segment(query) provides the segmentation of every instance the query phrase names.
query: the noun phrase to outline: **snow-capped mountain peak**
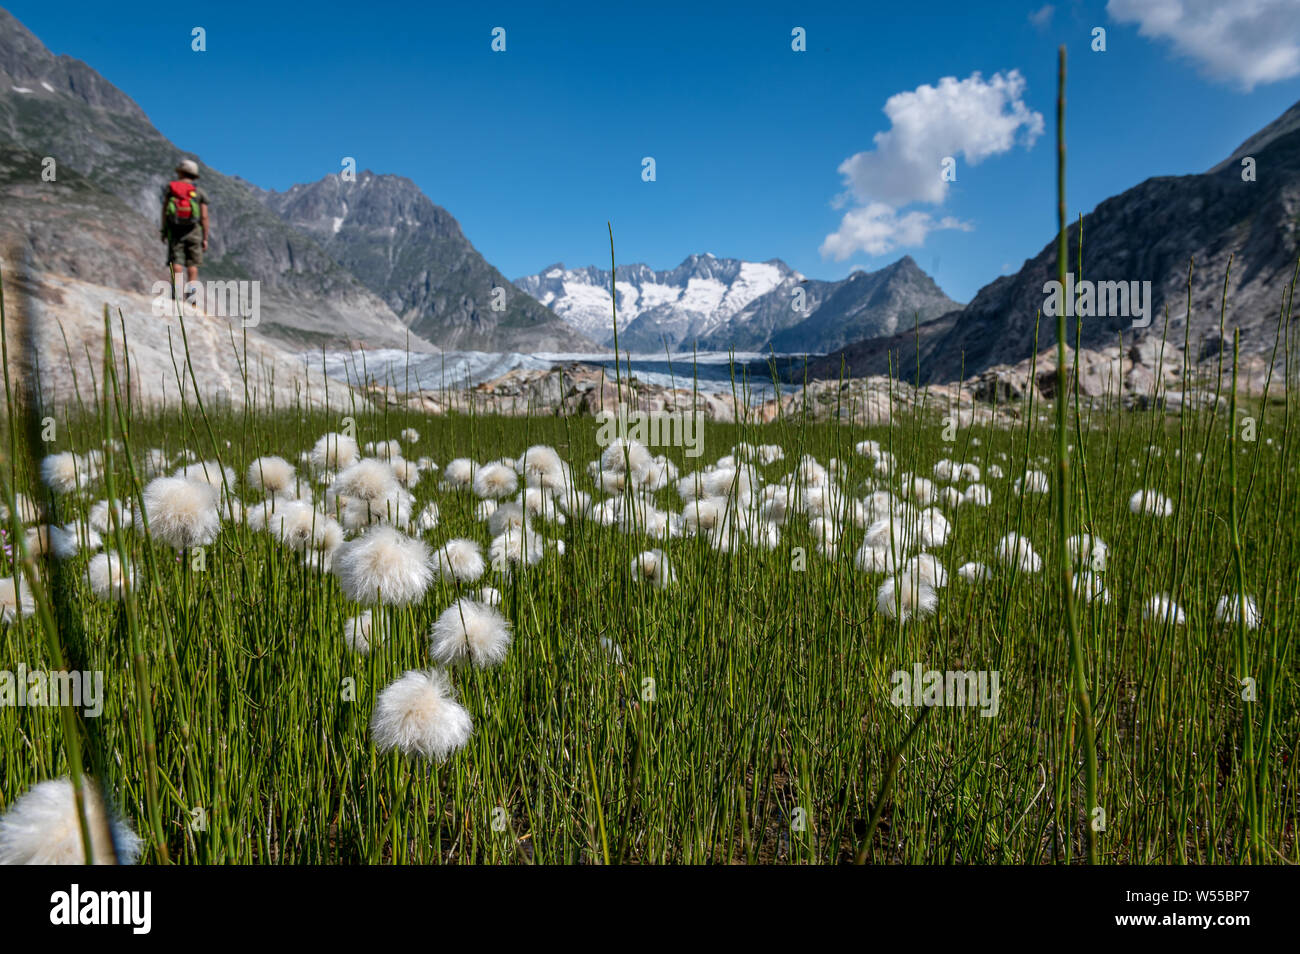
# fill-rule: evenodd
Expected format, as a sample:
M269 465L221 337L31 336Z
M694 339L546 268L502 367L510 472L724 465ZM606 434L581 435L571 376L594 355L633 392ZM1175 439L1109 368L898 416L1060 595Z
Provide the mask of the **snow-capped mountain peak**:
M611 279L617 297L620 346L642 346L633 339L647 338L646 345L657 349L664 339L672 345L710 335L747 306L797 275L780 260L757 262L720 258L708 252L689 256L673 270L655 270L643 264L618 266ZM591 266L572 270L557 262L534 275L518 279L515 285L554 311L579 332L603 344L613 345L614 331L610 270Z

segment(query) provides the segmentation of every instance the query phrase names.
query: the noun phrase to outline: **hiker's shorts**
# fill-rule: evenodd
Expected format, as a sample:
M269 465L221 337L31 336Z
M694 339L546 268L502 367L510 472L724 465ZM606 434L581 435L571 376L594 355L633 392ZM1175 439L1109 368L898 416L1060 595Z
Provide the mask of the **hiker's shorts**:
M169 231L168 240L168 258L170 263L196 267L202 265L202 227L192 227L186 231L179 233Z

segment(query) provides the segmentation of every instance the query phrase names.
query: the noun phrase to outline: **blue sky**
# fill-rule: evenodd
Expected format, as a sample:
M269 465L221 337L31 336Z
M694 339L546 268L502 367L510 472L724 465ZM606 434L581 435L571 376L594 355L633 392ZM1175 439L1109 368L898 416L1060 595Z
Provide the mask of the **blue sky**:
M1040 250L1054 230L1055 47L1068 45L1069 206L1074 214L1150 176L1203 172L1300 98L1296 0L1242 0L1240 22L1207 26L1219 0L1125 0L1043 3L649 4L535 5L348 3L167 5L10 0L7 7L54 51L83 59L139 102L164 135L214 167L276 190L338 171L342 156L355 156L359 168L407 176L455 216L478 249L512 279L560 261L572 266L609 263L606 220L613 222L618 260L671 268L693 251L757 260L779 258L813 278L841 278L854 267L876 269L909 253L959 301ZM939 143L956 143L956 180L920 199L906 164ZM908 135L895 130L881 147L872 137L892 129L885 102L954 76L948 119L936 118L914 94L897 101ZM866 231L844 228L845 216L883 209ZM840 164L863 152L857 181L847 183ZM995 123L964 111L975 101L995 108ZM206 28L207 51L191 51L192 26ZM506 28L506 52L491 52L491 30ZM792 28L806 28L807 51L791 51ZM1094 26L1106 28L1106 52L1090 50ZM644 156L656 159L656 182L641 180Z

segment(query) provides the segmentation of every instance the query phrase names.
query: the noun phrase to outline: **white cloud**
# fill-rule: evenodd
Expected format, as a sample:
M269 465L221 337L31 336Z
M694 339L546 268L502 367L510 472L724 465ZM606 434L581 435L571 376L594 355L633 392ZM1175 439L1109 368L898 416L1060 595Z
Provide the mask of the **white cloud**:
M886 254L898 247L920 246L931 231L956 229L970 232L972 226L948 215L937 220L930 212L912 211L901 215L886 203L872 202L866 206L849 211L843 218L837 231L827 236L820 248L821 254L841 262L860 250L874 256Z
M1247 92L1258 86L1300 75L1300 0L1108 0L1107 13L1120 23L1137 23L1139 34L1150 39L1170 40L1176 53L1193 60L1211 78L1230 82Z
M1029 146L1045 128L1042 115L1029 109L1022 99L1026 81L1016 69L1006 73L996 73L986 81L978 71L962 81L951 76L890 97L883 108L892 125L873 137L874 149L852 155L838 167L848 190L831 204L840 209L851 200L857 204L844 214L839 229L824 240L821 253L842 261L860 250L878 256L899 246L920 245L931 230L972 228L950 216L938 218L926 211L900 212L903 207L915 203L942 204L951 184L941 174L943 160L949 156L963 163L973 166L990 157L1009 151L1019 139Z
M1045 29L1050 25L1054 12L1054 6L1050 3L1045 5L1036 11L1030 13L1028 18L1031 24L1039 29Z

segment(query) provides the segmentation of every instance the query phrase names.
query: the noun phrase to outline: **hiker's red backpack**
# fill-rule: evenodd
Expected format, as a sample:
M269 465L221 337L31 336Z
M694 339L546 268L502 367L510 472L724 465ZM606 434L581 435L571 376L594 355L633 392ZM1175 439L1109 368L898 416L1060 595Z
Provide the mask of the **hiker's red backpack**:
M164 207L165 215L169 225L193 225L199 221L199 214L196 188L190 180L181 179L169 182L167 198Z

